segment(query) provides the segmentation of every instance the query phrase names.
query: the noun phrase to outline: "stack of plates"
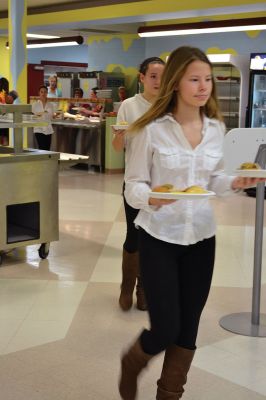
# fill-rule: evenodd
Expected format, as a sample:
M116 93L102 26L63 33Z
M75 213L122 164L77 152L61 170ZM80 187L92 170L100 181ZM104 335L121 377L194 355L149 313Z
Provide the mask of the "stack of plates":
M97 90L97 97L100 98L111 98L112 96L112 89L103 89L101 90Z

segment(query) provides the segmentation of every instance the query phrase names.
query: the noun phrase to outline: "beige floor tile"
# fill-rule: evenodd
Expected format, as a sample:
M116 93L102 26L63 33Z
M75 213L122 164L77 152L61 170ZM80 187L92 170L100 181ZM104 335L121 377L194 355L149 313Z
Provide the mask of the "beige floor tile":
M41 345L45 343L53 342L64 338L68 331L71 321L58 321L60 320L54 321L51 320L47 321L36 321L28 320L27 323L22 324L6 348L2 350L2 354L6 354L26 349L32 347Z
M124 213L121 194L123 175L108 175L71 169L60 172L60 241L51 243L49 258L45 260L39 260L38 246L20 247L7 254L0 269L0 369L1 400L119 400L117 384L119 372L120 354L148 324L148 313L138 311L135 306L127 313L122 312L118 305L119 288L121 276L121 255L125 232ZM190 373L183 400L263 400L266 395L265 339L252 338L236 335L219 327L219 318L231 313L251 310L255 199L242 195L220 200L212 200L218 223L216 264L213 283L208 301L203 313L197 343L198 351ZM154 400L157 381L163 360L160 354L140 378L139 400ZM262 275L261 312L266 313L266 273L263 267Z
M60 192L60 205L59 216L60 220L65 219L89 221L113 221L116 217L121 205L121 196L93 190L82 190L74 191L71 189L62 189ZM69 213L69 209L71 209L71 213Z
M97 262L90 280L92 282L114 282L121 283L121 275L122 253L122 249L125 238L126 231L125 227L125 223L121 222L115 222L109 234L102 252Z

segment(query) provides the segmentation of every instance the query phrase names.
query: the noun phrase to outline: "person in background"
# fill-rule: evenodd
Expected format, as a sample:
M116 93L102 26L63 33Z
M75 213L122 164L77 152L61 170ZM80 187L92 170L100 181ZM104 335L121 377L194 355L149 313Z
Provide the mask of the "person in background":
M5 77L1 77L0 80L0 104L6 104L7 102L7 96L9 89L9 82ZM9 142L9 128L1 128L0 131L0 144L4 146L7 146Z
M122 310L127 311L132 307L133 301L133 294L136 283L137 308L141 310L146 310L147 308L139 270L138 235L138 231L135 227L134 222L139 210L130 206L124 196L124 184L123 189L124 206L126 219L127 229L125 241L123 245L122 262L122 277L121 290L119 298L119 303ZM160 83L165 64L163 60L157 57L150 57L142 62L139 68L139 79L143 85L143 93L139 93L134 96L123 101L118 111L117 120L117 124L124 122L131 124L147 111L155 100L159 91ZM128 156L131 152L130 141L126 134L126 130L114 131L114 136L112 144L116 151L126 151L126 164Z
M97 100L97 90L99 90L99 88L97 87L93 87L90 92L90 98L93 99Z
M45 85L39 86L39 99L32 104L32 112L42 120L50 122L49 123L47 126L43 126L34 127L33 129L38 144L38 148L42 150L50 150L53 128L50 121L54 115L54 109L52 104L47 100L48 94L48 89Z
M126 98L126 88L124 86L120 86L118 89L118 94L120 102L123 102Z
M164 360L161 375L157 383L157 400L169 400L180 399L183 394L188 372L196 349L196 341L200 317L208 296L212 278L215 256L215 223L212 208L207 198L194 200L170 200L155 198L150 191L156 187L169 182L180 191L192 185L198 185L205 189L214 191L220 197L266 180L253 178L231 177L226 175L223 168L223 145L225 129L218 106L211 62L200 49L186 46L174 50L168 58L162 78L158 96L149 110L130 127L128 134L134 134L131 145L131 150L126 165L125 180L126 184L125 197L130 206L140 210L134 222L139 228L139 246L141 273L149 312L150 328L143 330L135 342L122 356L119 389L121 398L125 400L136 400L138 375L155 355L164 352Z
M19 96L18 97L18 92L14 90L13 90L9 92L8 93L6 97L6 103L8 104L12 104L17 100Z
M67 129L57 130L57 144L59 151L64 152L75 153L76 149L76 145L77 137L79 133L80 129L79 127L68 127ZM74 102L69 104L68 111L64 113L64 118L75 120L85 119L80 114L80 102ZM83 96L83 90L80 88L75 88L74 90L73 97L76 99L81 99Z
M95 87L91 89L90 94L90 99L95 100L86 107L84 107L84 106L80 108L79 113L84 116L96 116L96 117L100 116L101 112L103 109L103 105L99 103L97 103L98 98L97 95L97 90L99 90L99 88L97 87Z
M57 76L55 75L51 75L49 78L48 96L49 97L62 97L62 91L57 86L58 81L57 80Z
M0 103L5 104L6 104L6 97L9 90L9 82L5 77L1 77L0 80Z
M70 103L68 109L68 111L64 113L64 117L74 119L76 119L76 117L79 113L80 105L81 104L77 102L75 103ZM75 88L74 90L73 97L77 99L83 97L83 90L80 88Z

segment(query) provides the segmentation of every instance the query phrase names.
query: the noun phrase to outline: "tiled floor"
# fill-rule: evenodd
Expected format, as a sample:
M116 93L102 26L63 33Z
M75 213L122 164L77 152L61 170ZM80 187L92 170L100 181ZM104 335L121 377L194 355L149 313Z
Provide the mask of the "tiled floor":
M48 259L40 261L37 250L38 246L20 247L6 255L0 270L0 400L118 400L117 383L121 350L148 324L146 313L138 311L134 308L128 313L121 312L117 304L120 279L121 250L125 229L121 194L122 175L107 175L71 169L60 172L60 241L52 243ZM242 195L220 200L213 200L218 224L216 265L211 293L202 317L198 341L198 349L190 373L184 400L261 400L266 398L266 339L237 335L224 330L219 325L219 319L227 314L251 311L255 199ZM162 357L158 356L140 380L139 400L155 400L156 381L160 372ZM266 266L262 267L261 313L266 313Z

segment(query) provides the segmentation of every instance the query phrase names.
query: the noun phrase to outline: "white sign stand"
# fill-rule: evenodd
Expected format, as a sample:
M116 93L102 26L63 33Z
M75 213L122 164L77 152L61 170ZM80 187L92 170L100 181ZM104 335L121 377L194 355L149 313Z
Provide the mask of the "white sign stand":
M262 259L263 235L264 207L264 198L265 186L263 182L257 185L256 192L256 206L255 229L254 252L253 287L252 296L252 312L244 312L231 314L223 317L219 322L221 327L232 332L243 335L257 337L266 337L266 314L260 314L261 277ZM238 128L226 133L224 150L225 156L225 167L226 171L232 174L243 162L253 161L258 162L264 170L266 167L266 128Z

